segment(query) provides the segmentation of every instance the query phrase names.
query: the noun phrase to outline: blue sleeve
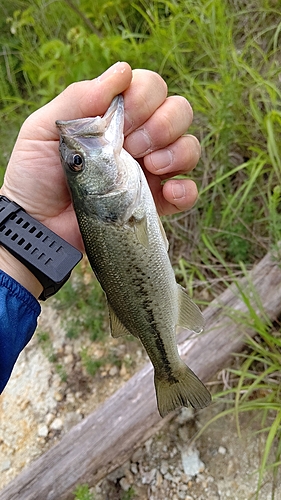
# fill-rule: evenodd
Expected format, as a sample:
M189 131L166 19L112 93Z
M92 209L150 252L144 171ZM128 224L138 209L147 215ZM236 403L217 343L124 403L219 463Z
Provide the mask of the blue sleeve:
M0 393L2 392L9 379L15 363L20 353L30 340L37 326L37 319L41 311L41 307L35 297L16 281L0 270Z

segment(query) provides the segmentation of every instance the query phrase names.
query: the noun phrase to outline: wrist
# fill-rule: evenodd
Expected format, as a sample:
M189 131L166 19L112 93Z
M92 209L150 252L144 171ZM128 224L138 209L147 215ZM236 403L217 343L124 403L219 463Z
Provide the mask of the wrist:
M68 279L73 268L79 261L82 255L78 250L31 216L19 205L15 202L10 200L6 197L0 194L0 245L6 249L11 256L2 253L2 259L5 267L4 271L7 272L25 286L33 293L37 295L38 291L37 280L41 285L41 294L39 294L39 299L44 300L53 295L59 290ZM11 259L12 255L15 260Z
M36 277L32 273L30 270L7 250L4 247L0 246L0 269L10 276L14 279L29 291L34 297L39 298L39 297L43 290L43 287Z

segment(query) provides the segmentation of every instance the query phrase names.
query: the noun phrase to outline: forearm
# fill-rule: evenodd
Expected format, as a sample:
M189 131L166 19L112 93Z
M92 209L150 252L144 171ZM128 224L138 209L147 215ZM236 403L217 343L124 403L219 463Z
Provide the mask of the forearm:
M31 293L17 281L14 280L11 276L0 270L0 393L2 392L11 374L14 365L20 353L32 337L37 325L37 320L41 309L39 303ZM25 272L20 272L20 277L26 284L29 279L25 277ZM11 265L14 272L15 266ZM1 263L2 261L2 253L1 255Z

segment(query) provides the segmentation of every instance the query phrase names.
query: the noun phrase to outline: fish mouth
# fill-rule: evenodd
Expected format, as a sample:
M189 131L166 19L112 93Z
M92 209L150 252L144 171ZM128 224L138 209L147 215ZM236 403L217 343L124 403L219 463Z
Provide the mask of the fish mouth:
M123 96L120 94L114 98L106 112L101 118L101 116L82 118L70 120L57 120L56 123L62 137L85 137L83 138L92 137L99 137L104 136L109 142L113 141L116 142L117 131L119 130L123 131L124 117L124 105Z
M64 121L62 120L57 120L56 125L60 131L61 136L66 137L64 136L71 137L93 137L102 136L104 132L101 127L97 128L97 117L89 117L87 118L83 118Z

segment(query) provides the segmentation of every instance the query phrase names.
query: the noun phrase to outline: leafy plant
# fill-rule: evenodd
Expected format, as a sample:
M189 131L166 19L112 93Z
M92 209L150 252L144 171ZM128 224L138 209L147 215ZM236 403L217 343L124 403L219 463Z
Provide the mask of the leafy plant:
M91 493L88 485L86 484L82 484L84 485L78 485L76 488L74 492L75 496L75 499L73 500L94 500L94 496L93 493Z
M98 369L106 363L106 360L102 358L103 359L93 359L93 357L88 353L88 349L87 348L83 348L80 353L81 358L83 366L84 366L88 374L94 377L97 373Z

